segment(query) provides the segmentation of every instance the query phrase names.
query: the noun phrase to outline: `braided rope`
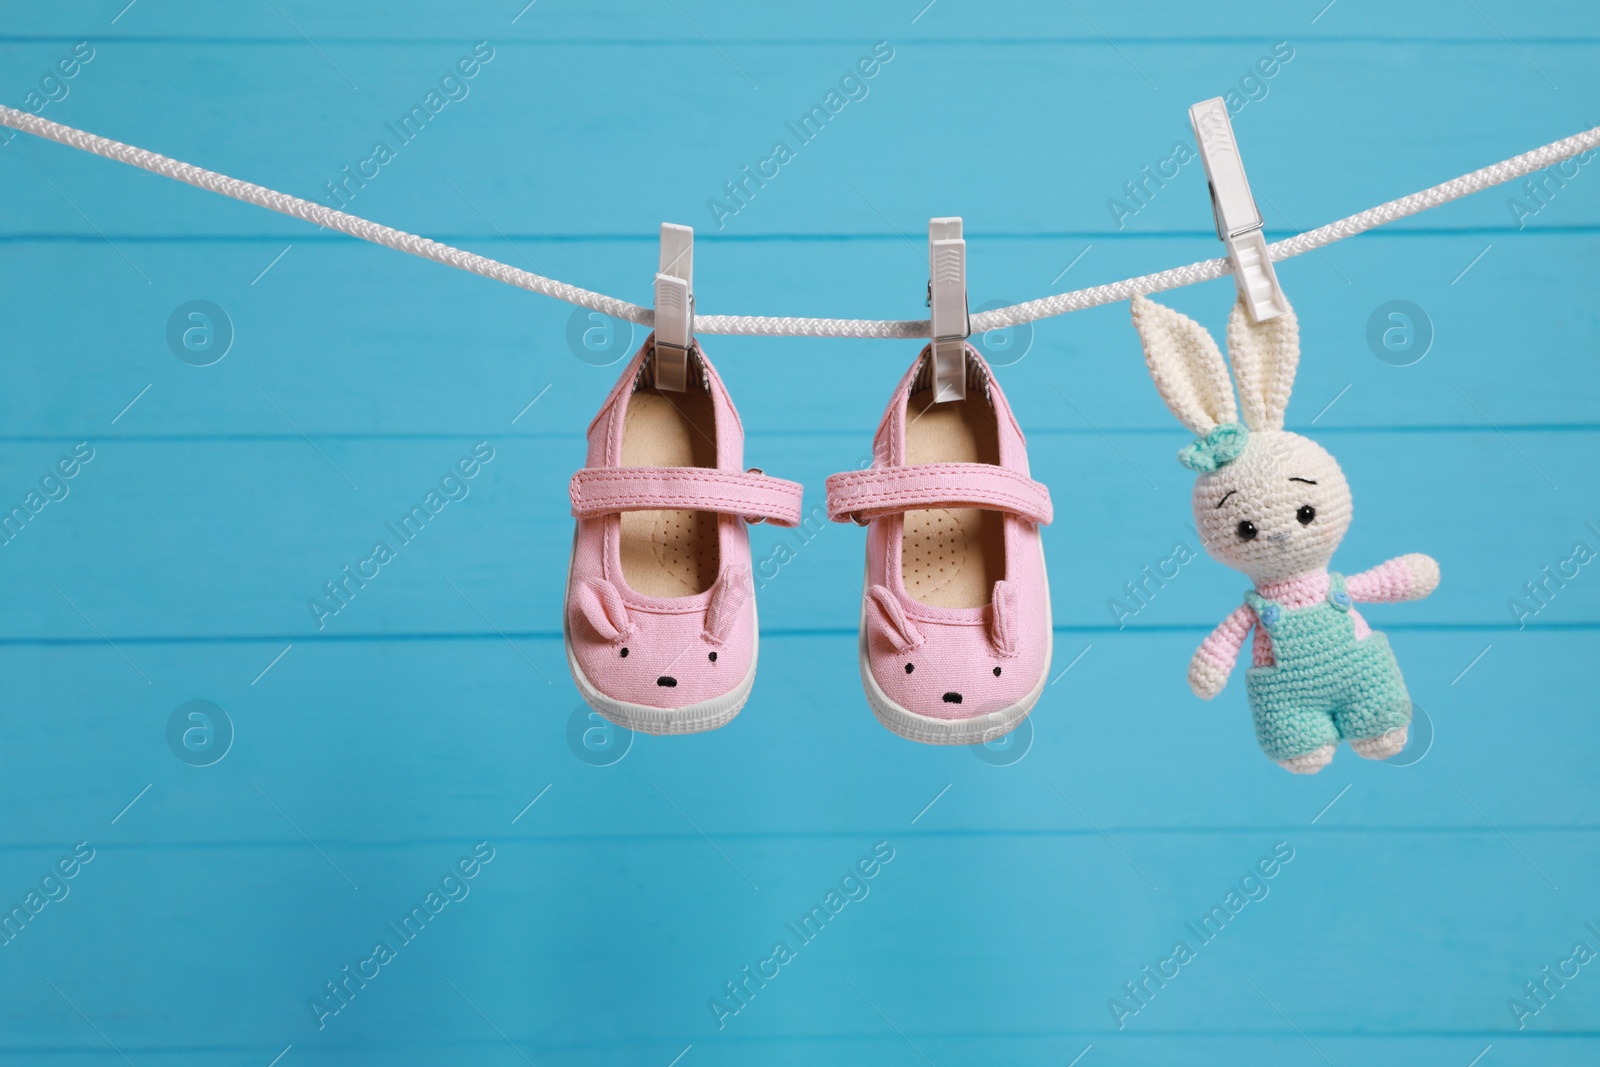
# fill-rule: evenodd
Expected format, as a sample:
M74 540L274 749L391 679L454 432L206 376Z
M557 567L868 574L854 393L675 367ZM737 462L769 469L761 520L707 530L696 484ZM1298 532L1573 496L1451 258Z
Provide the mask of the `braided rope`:
M1418 192L1267 246L1273 262L1304 254L1341 240L1505 182L1511 181L1600 146L1600 126ZM974 332L996 329L1223 277L1232 271L1226 258L1216 258L1149 275L1054 296L973 315L970 321Z
M325 206L230 177L0 105L0 124L108 158L339 232L597 311L615 318L651 326L654 311L615 298L595 293L484 257L375 223Z
M340 211L0 105L0 124L374 243L637 324L653 326L654 310L584 289ZM1531 173L1600 146L1600 127L1586 131L1268 246L1272 261L1281 261ZM1232 270L1224 257L971 315L973 332L999 329L1222 277ZM809 337L914 338L930 336L928 320L868 320L754 316L696 315L697 333Z

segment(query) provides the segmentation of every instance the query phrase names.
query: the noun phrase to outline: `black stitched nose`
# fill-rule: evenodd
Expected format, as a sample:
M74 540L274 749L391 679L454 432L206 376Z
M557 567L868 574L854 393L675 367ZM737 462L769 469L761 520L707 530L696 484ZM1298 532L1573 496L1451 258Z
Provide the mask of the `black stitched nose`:
M958 704L962 703L962 695L957 692L946 692L943 696L943 701L949 703Z
M671 688L676 686L677 682L675 678L668 676L661 676L657 678L656 683L658 686Z

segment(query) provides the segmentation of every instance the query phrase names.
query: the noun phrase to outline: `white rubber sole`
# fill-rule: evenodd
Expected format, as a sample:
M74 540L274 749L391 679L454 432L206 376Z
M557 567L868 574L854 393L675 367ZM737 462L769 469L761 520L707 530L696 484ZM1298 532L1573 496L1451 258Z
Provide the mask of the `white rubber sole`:
M757 620L751 663L746 675L734 689L724 695L678 708L661 708L620 701L607 696L596 688L583 672L576 659L571 642L569 613L567 607L572 561L570 557L563 599L563 639L569 670L585 703L613 723L631 730L656 735L675 735L708 731L723 726L734 718L746 703L753 688L759 649L759 625ZM754 622L756 609L752 596L751 607Z
M901 706L884 693L872 674L867 647L868 633L864 600L858 636L858 662L867 701L878 721L889 730L909 740L931 745L969 745L989 742L1005 735L1017 727L1037 703L1047 682L1053 651L1053 625L1051 608L1047 596L1047 645L1046 656L1039 680L1030 692L1019 701L1007 707L966 719L945 719L919 714Z

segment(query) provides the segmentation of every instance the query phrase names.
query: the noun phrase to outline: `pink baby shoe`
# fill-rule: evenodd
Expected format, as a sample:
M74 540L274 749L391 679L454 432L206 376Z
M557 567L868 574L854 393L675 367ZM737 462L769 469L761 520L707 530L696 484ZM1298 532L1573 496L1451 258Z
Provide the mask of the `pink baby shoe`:
M657 735L707 731L730 721L747 701L755 676L758 639L747 522L799 523L802 486L742 468L743 430L723 383L697 345L689 352L686 388L680 392L656 387L653 334L629 363L589 428L587 466L571 478L570 494L576 530L566 592L564 635L569 668L585 701L616 724Z
M926 347L896 389L875 438L873 466L827 478L829 518L868 526L859 658L866 698L882 724L904 737L929 744L971 744L992 740L1012 730L1031 711L1045 684L1052 648L1051 614L1039 526L1052 520L1048 488L1029 477L1024 438L985 360L968 346L966 399L934 404L929 353Z

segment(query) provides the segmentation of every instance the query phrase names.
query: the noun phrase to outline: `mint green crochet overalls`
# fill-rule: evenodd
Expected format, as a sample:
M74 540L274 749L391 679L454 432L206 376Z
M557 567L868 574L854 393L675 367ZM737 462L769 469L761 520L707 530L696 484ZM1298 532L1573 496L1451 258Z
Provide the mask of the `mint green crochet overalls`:
M1384 634L1375 631L1356 639L1350 599L1342 575L1332 574L1326 599L1309 607L1293 609L1249 591L1244 596L1271 642L1275 665L1248 669L1245 679L1258 743L1271 759L1283 761L1341 741L1376 737L1408 724L1412 718L1411 704L1395 657Z

